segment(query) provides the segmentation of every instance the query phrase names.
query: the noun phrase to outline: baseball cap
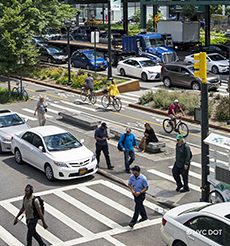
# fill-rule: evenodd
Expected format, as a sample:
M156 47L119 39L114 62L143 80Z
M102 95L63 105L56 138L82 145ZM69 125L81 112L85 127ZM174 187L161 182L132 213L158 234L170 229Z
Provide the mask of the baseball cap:
M132 172L134 170L139 172L140 171L140 167L136 165L132 168L131 167Z
M126 129L126 132L130 132L131 130L130 126L129 128L128 126Z
M179 134L178 134L176 138L177 140L185 138L182 136L184 135Z
M107 126L105 122L104 121L101 125L102 127L107 128Z
M178 103L180 102L176 99L175 98L174 103Z

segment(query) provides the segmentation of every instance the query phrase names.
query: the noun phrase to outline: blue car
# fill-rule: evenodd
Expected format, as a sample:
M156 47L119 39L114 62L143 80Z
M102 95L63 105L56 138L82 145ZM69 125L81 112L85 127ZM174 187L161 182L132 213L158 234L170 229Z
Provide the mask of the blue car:
M84 68L88 70L95 70L95 55L94 51L90 51L78 50L73 53L71 57L71 64L73 67L77 67ZM107 62L103 57L96 53L96 70L106 70L107 66L108 68L108 64Z

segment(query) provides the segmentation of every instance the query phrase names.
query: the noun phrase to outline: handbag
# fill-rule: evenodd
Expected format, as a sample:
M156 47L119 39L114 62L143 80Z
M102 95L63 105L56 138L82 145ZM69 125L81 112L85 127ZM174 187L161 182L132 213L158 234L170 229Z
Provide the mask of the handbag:
M47 108L45 108L45 112L47 113Z
M122 147L120 145L118 141L117 149L120 151L122 151ZM126 137L126 132L123 140L122 143L123 147L124 145L124 144Z

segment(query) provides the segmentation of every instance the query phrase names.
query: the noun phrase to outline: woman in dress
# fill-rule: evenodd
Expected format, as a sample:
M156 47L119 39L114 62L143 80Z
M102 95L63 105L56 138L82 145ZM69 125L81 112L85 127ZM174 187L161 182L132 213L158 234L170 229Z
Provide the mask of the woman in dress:
M140 146L143 142L143 148L142 153L146 152L145 151L145 147L147 143L148 144L150 142L158 142L158 140L153 129L150 125L149 123L145 123L145 129L144 136L138 145L139 148Z

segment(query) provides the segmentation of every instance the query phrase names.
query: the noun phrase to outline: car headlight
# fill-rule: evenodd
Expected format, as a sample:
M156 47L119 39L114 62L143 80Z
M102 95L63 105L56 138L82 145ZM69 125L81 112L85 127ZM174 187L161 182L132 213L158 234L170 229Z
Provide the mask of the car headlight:
M53 161L54 164L58 166L64 167L68 167L68 165L66 163L62 162L57 162Z
M11 142L11 137L2 137L2 140L5 142Z
M152 71L148 71L149 74L153 74L157 72Z
M96 159L96 156L94 154L91 159L91 163L92 162Z

